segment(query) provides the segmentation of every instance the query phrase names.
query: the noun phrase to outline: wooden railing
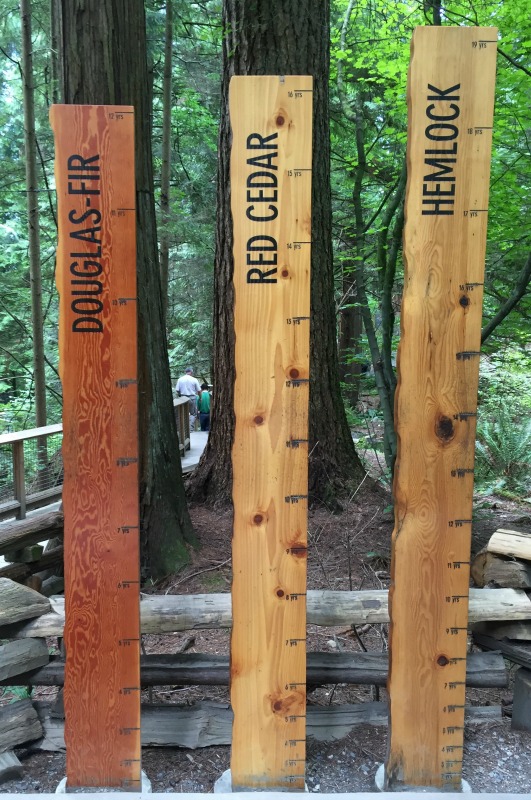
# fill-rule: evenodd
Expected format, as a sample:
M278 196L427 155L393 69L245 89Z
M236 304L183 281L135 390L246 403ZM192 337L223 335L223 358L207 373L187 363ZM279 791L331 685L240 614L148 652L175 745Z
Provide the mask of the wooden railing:
M27 510L47 505L61 498L62 490L62 460L59 456L62 438L62 424L56 424L18 432L0 435L0 520L15 515L17 519L25 519ZM42 452L47 452L46 460L42 459Z
M38 428L0 435L0 521L14 516L18 519L26 519L26 511L47 505L61 499L62 491L62 459L60 453L63 429L61 423ZM190 448L190 423L188 398L181 397L174 400L174 408L181 458ZM46 456L43 460L43 451Z
M190 426L189 403L189 399L186 397L178 397L173 401L179 444L179 449L181 457L184 456L186 450L190 450Z

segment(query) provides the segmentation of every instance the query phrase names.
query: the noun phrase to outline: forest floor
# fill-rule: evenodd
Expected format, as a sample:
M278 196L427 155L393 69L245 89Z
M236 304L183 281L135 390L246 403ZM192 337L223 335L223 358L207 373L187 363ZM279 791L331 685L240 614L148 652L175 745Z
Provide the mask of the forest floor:
M390 543L393 521L386 497L365 491L365 487L345 504L341 513L333 513L325 507L311 509L309 516L308 587L334 590L384 588L389 586ZM531 735L511 731L512 689L467 689L467 703L475 705L502 705L504 715L500 722L466 726L463 776L476 792L513 792L525 794L531 791ZM378 765L386 759L387 728L357 727L348 736L330 743L307 740L307 784L310 792L375 792L374 778ZM231 513L196 505L191 507L191 514L201 545L187 568L157 587L156 593L230 592L231 583ZM143 768L151 781L154 792L212 792L214 783L229 766L230 747L216 746L192 751L174 748L147 748L143 750ZM531 506L486 496L476 503L473 530L473 553L478 551L498 527L531 526ZM36 793L53 791L65 773L65 753L28 753L23 750L18 753L24 764L23 778L0 785L0 792ZM387 625L366 625L358 629L358 639L351 630L326 629L308 626L308 651L382 650L387 648ZM143 636L146 653L175 652L185 646L188 652L227 654L229 647L229 632L217 630L206 630L161 636ZM201 699L223 702L229 701L227 687L165 687L152 690L148 698L155 702L190 704ZM373 687L345 685L319 687L308 696L311 704L358 703L375 699ZM386 699L386 691L380 688L380 699Z

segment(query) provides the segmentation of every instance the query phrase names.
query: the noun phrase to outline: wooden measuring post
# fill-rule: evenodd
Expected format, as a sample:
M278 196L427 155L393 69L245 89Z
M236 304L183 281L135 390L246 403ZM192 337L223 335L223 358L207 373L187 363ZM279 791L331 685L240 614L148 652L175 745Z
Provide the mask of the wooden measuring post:
M134 142L134 119L132 107L53 105L50 116L56 143L55 173L58 197L59 237L57 260L57 284L60 296L60 370L63 387L63 415L65 595L66 608L65 737L67 748L67 783L69 787L119 786L131 790L140 789L139 543L136 317L137 313Z
M405 269L396 411L398 453L395 477L395 527L393 535L390 600L390 751L384 774L388 789L408 785L460 789L463 745L470 550L477 395L497 35L495 28L418 27L413 35L408 94L409 115L408 170L404 248Z
M231 161L231 190L234 231L235 332L236 336L235 437L232 456L234 513L231 668L231 696L234 713L231 766L233 789L303 789L305 764L307 495L311 212L312 122L312 78L297 76L232 77L230 88L230 110L233 138Z

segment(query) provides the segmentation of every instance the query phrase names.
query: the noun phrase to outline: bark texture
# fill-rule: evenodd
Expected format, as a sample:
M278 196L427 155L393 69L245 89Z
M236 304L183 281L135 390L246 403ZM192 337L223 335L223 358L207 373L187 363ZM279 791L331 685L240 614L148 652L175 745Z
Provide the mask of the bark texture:
M31 6L30 0L21 0L20 7L22 34L22 65L24 112L24 138L25 150L28 228L32 314L33 364L35 395L35 423L37 427L45 426L47 421L42 298L39 213L36 150L32 29ZM46 462L46 440L39 440L38 445L39 462L42 467Z
M159 578L175 570L189 559L185 542L196 543L186 504L172 401L172 394L162 302L158 257L152 169L150 88L147 65L144 3L140 0L62 0L64 87L65 103L134 105L135 112L137 215L138 348L141 539L143 572L151 577Z
M310 494L313 501L324 499L343 493L363 478L364 471L356 454L347 422L339 388L331 235L330 152L328 110L329 42L329 1L325 0L317 3L310 0L225 0L223 8L224 31L221 119L219 141L216 256L214 314L214 399L209 442L199 466L190 481L190 492L194 497L220 503L230 500L232 481L231 453L234 431L233 396L234 371L233 288L233 238L230 202L230 153L231 135L228 108L228 89L232 75L309 74L314 77L313 207L311 317L310 457Z

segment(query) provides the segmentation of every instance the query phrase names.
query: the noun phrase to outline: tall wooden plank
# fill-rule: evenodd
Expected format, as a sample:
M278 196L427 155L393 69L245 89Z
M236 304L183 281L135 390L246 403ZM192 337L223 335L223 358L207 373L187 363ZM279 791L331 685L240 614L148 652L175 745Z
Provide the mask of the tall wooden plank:
M312 78L299 76L233 77L230 88L230 110L233 138L231 161L231 188L234 229L234 265L236 361L235 406L236 428L232 457L234 474L233 603L233 628L231 646L231 694L234 716L231 769L234 789L304 789L305 743L307 492L311 214L312 119Z
M494 90L497 30L492 28L426 28L418 28L413 35L408 94L409 117L408 176L404 246L405 269L396 413L398 452L395 480L395 526L393 537L390 601L390 750L385 772L388 789L406 785L460 789L462 759L475 429Z
M57 285L60 296L60 370L63 387L63 414L65 597L66 606L65 737L67 748L67 782L69 787L111 786L139 790L140 774L139 607L139 545L136 318L137 313L134 148L134 119L132 107L92 106L53 106L50 115L56 146L55 170L59 217L59 241L57 259Z

